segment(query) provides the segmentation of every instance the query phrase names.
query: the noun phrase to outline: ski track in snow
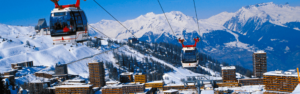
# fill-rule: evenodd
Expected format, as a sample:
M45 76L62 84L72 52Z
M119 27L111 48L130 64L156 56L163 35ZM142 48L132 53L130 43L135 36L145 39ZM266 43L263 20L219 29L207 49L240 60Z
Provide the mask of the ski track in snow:
M153 60L158 62L164 65L169 67L170 68L174 69L174 72L169 72L164 74L163 78L169 77L167 78L171 79L169 80L164 79L165 83L170 83L170 81L175 81L176 84L184 84L179 80L184 79L186 79L187 76L204 76L210 79L222 79L219 77L214 77L210 76L197 73L195 73L187 69L185 69L181 67L177 68L172 65L171 64L152 56L147 56L142 54L126 45L127 46L123 46L125 47L123 48L127 50L122 50L122 52L123 52L127 55L132 55L137 57L137 60L141 61L143 57L144 58L145 57L153 59Z

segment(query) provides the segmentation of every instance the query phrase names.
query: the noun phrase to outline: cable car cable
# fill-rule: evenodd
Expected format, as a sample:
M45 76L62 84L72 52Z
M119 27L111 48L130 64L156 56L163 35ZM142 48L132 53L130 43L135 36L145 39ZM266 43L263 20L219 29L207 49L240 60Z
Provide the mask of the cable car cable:
M200 34L201 36L201 34L199 26L199 21L198 20L196 7L195 0L193 0L195 12L197 21L198 30L200 38L201 41L201 37ZM203 42L200 42L200 49L202 49L202 45L203 47L202 43ZM203 53L205 52L203 51L202 51Z
M166 16L161 4L159 1L160 0L157 0L162 10L167 21L175 37L176 37L175 33L172 28Z
M195 12L197 21L197 23L199 34L200 35L199 23L198 20L196 7L195 2L195 0L193 0Z
M111 14L103 7L95 0L93 1L99 5L97 6L99 6L105 11L113 18L120 24L128 31L131 33L133 34L132 35L136 38L138 38L131 32L130 31L129 29L128 29L119 21Z
M89 24L89 26L93 28L94 30L99 32L106 36L107 37L111 39L110 37L106 35L102 32Z

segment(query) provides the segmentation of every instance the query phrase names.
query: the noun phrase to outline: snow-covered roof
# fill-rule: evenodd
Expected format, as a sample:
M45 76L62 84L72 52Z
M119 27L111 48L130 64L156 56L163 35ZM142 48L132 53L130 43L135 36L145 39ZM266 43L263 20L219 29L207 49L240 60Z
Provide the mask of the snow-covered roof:
M251 80L262 79L260 78L248 78L244 79L237 79L240 80Z
M6 78L15 76L13 75L4 75L3 77Z
M91 61L93 62L88 62L91 63L100 63L96 60Z
M236 69L235 66L226 66L222 67L222 70L225 70Z
M29 82L31 83L44 83L42 81L38 80L34 80L34 81Z
M214 94L214 90L204 90L200 92L202 93L200 94Z
M106 86L102 87L102 89L111 88L122 88L122 85L113 85L111 86Z
M172 89L164 91L164 93L172 93L177 92L179 91L175 89Z
M121 73L120 75L133 75L133 72L123 72L125 73Z
M93 86L89 84L85 84L87 85L65 85L55 86L55 88L88 88Z
M276 70L274 71L270 71L263 74L263 75L267 75L278 76L291 76L298 77L297 71L296 73L294 70L289 70L284 72L280 70Z
M258 54L262 54L266 53L266 52L262 50L259 50L253 53Z
M21 64L27 62L25 61L23 62L11 63L12 64Z
M143 75L143 73L138 73L135 75Z
M127 83L122 85L123 86L133 86L140 85L144 85L144 83Z
M146 83L163 83L163 80L158 80L160 81L152 81Z
M167 85L163 85L166 86L184 86L184 84L165 84ZM194 85L194 83L187 83L188 87L190 85Z
M228 87L217 87L219 88L215 88L215 90L219 90L220 91L224 90L228 90Z
M205 87L212 87L212 84L205 84Z
M70 81L73 82L77 82L86 81L83 79L71 79L73 80L68 80L70 83Z
M110 84L121 83L119 81L107 81L106 84Z

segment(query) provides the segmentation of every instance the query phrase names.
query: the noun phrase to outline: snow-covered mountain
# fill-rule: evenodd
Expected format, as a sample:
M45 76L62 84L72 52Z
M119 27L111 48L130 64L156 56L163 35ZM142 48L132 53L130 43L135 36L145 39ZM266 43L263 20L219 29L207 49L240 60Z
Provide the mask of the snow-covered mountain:
M68 64L68 73L78 75L84 78L87 78L89 72L87 64L88 63L95 60L99 60L106 63L110 63L114 65L114 67L118 67L117 61L114 55L114 51L124 55L127 55L137 59L138 62L143 62L147 55L140 52L134 49L127 45L122 46L114 42L108 43L107 39L102 40L103 45L98 48L91 48L84 45L79 44L75 45L53 45L51 37L48 35L42 35L44 36L36 35L34 37L35 31L32 27L13 26L2 24L1 23L0 27L4 31L1 31L2 35L0 39L0 72L2 73L11 70L11 64L20 62L29 61L33 61L34 67L30 67L24 68L20 70L16 73L18 77L16 80L16 84L22 84L28 81L34 81L38 79L45 79L32 75L37 72L42 72L51 74L54 73L54 66L57 64ZM150 56L151 60L154 60L161 64L166 66L174 70L174 71L166 73L163 77L169 78L164 81L169 84L182 84L181 79L186 78L186 76L190 76L201 75L207 76L208 78L221 79L219 72L216 72L206 67L201 66L202 69L206 71L212 75L217 75L217 77L213 77L208 75L197 73L181 67L175 67L170 63L160 59ZM90 36L99 35L99 33L91 30L89 33ZM123 40L115 40L113 41L124 42ZM106 71L106 76L110 73ZM107 77L105 78L108 80L111 80Z
M291 22L298 22L300 21L300 17L298 16L300 13L300 7L292 7L287 4L288 5L277 5L272 2L268 3L264 3L253 5L251 5L243 7L236 12L235 12L233 17L224 24L225 27L231 30L236 31L243 31L242 28L243 27L248 23L251 21L253 21L256 25L255 29L259 29L265 22L269 22L276 25L283 26L287 26L284 24ZM294 28L297 30L299 29ZM246 33L248 32L243 32Z
M298 58L300 43L296 41L300 39L297 35L300 35L300 31L299 29L300 25L299 21L300 7L294 7L287 5L278 5L271 2L269 3L264 3L246 6L233 13L223 12L206 19L199 19L200 34L198 30L196 20L195 18L186 15L178 11L173 11L166 13L175 34L175 37L171 30L163 14L155 14L151 12L133 19L122 22L130 31L126 31L120 24L115 21L109 20L103 20L92 25L109 36L114 38L125 39L132 36L130 32L134 33L140 40L151 42L165 42L177 44L176 38L184 38L188 41L185 43L193 43L192 38L196 37L200 35L202 38L203 45L198 45L206 53L213 56L218 59L233 64L237 64L252 69L252 53L257 50L266 50L268 54L268 69L272 70L277 69L288 69L295 65L300 66L297 62L300 61Z
M130 32L126 31L120 24L115 21L109 20L101 20L100 22L93 24L92 25L105 33L110 37L122 39L127 38L131 36L131 32L133 32L135 36L140 37L144 35L148 32L150 32L154 34L159 36L165 33L173 34L163 14L155 14L152 12L140 16L135 19L129 20L122 22L130 31ZM183 30L185 30L185 32L192 32L196 31L198 32L197 28L197 24L195 18L186 15L179 11L171 11L173 12L166 13L166 14L177 37L183 37ZM216 30L225 29L223 26L219 25L212 24L202 21L200 21L201 30L201 34L209 32L211 30Z

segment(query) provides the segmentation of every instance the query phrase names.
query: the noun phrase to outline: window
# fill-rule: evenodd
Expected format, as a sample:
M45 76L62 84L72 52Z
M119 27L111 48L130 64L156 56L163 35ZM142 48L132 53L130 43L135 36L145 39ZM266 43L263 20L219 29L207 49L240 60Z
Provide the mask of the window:
M65 16L66 14L66 12L59 12L57 13L53 13L52 16Z
M83 25L82 17L80 13L81 12L71 12L72 18L73 19L75 20L76 27L76 31L80 31L84 30Z

